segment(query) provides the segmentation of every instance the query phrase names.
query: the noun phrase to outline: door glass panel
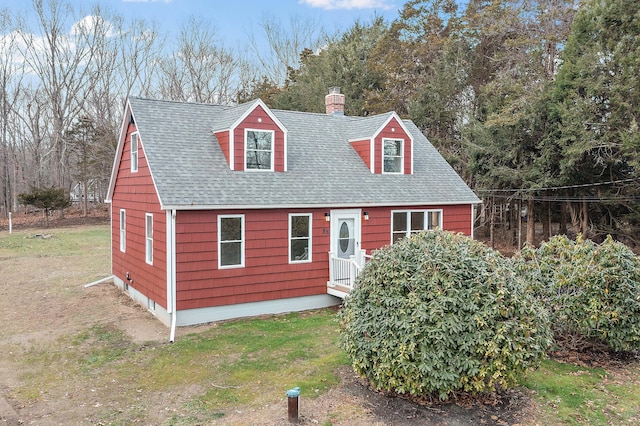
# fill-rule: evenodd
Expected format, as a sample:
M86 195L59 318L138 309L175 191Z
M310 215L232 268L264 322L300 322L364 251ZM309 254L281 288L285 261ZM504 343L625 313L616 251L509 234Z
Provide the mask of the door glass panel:
M355 253L354 249L355 243L354 239L353 230L354 223L353 219L343 219L339 221L338 245L338 257L347 258Z

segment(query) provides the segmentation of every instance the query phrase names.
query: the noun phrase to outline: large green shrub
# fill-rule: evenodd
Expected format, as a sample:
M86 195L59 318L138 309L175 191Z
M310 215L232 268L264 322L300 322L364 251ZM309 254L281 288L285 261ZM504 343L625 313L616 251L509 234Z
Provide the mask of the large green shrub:
M525 294L524 287L509 267L507 260L481 243L460 234L430 231L417 234L377 251L358 278L357 287L347 299L340 315L342 330L342 345L349 355L356 372L365 378L378 390L420 396L437 393L442 400L457 390L481 394L510 387L527 368L537 365L551 341L546 312Z
M553 331L557 341L563 349L583 349L594 343L603 343L615 351L631 350L640 348L640 259L627 247L609 237L600 245L580 237L575 242L564 236L557 236L535 248L527 245L514 259L516 269L526 280L530 288L549 310Z

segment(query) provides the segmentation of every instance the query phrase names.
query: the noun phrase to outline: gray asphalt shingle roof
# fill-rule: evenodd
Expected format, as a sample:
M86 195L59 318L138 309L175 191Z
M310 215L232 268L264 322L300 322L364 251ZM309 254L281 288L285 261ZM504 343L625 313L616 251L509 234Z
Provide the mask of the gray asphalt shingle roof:
M480 201L412 122L407 120L402 121L414 137L414 175L372 174L347 140L355 138L371 137L389 117L389 114L365 118L338 116L277 110L270 110L288 130L288 172L248 172L231 170L212 131L227 128L246 110L247 104L231 107L214 105L130 98L130 105L140 138L163 208L215 208L240 207L249 208L272 207L330 207L388 205L393 206L427 204L475 203Z

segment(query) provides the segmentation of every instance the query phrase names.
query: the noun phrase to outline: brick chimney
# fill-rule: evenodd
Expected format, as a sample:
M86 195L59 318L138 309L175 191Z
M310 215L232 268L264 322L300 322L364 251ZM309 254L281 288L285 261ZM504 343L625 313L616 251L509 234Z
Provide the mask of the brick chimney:
M326 112L327 115L342 116L344 115L344 108L345 98L344 94L340 94L340 87L334 86L329 89L329 94L325 96L325 100Z

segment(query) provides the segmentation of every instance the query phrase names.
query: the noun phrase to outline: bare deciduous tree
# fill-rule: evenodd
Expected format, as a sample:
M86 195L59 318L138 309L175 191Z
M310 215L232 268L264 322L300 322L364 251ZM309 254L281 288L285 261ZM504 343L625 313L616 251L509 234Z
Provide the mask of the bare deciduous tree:
M19 31L22 37L23 46L22 53L30 72L40 80L40 87L47 99L51 115L52 157L51 171L53 184L60 187L69 187L70 183L65 142L65 133L82 109L84 100L95 81L96 76L91 66L95 58L98 44L106 29L106 23L98 16L90 16L72 21L74 12L70 5L60 0L33 0L33 7L36 13L36 27L32 28L22 18L19 22Z
M311 19L305 19L295 16L291 17L288 28L273 17L265 15L259 26L262 33L260 39L266 39L266 48L252 31L249 36L251 47L259 69L268 80L277 85L282 85L287 78L289 70L299 68L300 56L305 48L315 52L327 44L329 40L327 33L323 30L318 21Z
M18 39L18 34L11 30L11 17L4 11L0 11L0 134L0 211L5 215L14 209L15 187L14 173L12 173L16 166L15 162L9 160L14 159L10 154L12 144L10 140L10 125L20 92L23 73L22 68L17 65L16 51Z
M235 78L236 74L237 61L232 52L226 49L217 42L214 28L211 23L196 17L191 17L187 23L182 26L176 50L161 62L160 93L165 97L174 100L224 104L229 103L234 99L237 82Z

